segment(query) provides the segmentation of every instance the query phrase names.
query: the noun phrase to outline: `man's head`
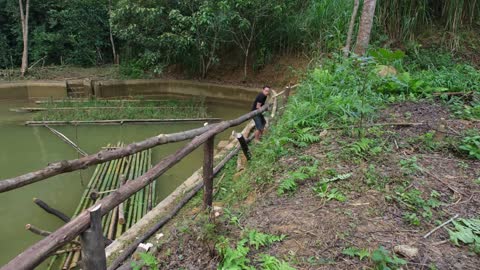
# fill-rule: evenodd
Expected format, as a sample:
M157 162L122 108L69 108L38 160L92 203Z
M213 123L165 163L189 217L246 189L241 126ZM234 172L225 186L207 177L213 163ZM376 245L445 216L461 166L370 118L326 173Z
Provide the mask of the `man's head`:
M263 94L266 96L268 96L270 92L270 87L268 86L264 86L262 90Z

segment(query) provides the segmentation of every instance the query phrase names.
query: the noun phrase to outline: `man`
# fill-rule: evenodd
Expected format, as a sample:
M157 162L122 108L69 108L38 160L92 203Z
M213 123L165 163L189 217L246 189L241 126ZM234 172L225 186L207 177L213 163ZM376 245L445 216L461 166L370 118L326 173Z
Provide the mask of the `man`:
M268 96L270 92L270 87L268 86L264 86L262 90L257 96L254 101L252 105L252 111L259 109L264 105ZM262 114L257 114L253 119L255 123L256 128L255 135L255 141L259 141L264 132L266 121Z

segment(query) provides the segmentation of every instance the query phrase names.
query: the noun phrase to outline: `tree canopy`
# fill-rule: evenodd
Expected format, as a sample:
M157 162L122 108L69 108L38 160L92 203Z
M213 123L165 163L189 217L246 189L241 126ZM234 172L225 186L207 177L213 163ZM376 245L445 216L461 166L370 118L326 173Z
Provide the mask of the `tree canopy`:
M183 1L161 0L30 0L28 54L30 63L41 60L48 64L65 64L83 66L90 66L114 63L112 44L117 44L121 65L132 71L149 71L159 73L168 65L178 64L195 74L205 77L210 69L227 56L236 60L244 69L244 77L248 76L247 69L261 67L270 60L273 55L298 52L315 54L339 51L344 47L354 4L354 0L279 0L271 1L249 0L201 0ZM445 45L453 48L459 44L459 30L479 26L480 4L475 0L443 0L439 1L425 0L387 0L377 1L371 41L381 43L410 42L428 28L444 30ZM14 0L0 0L0 68L18 68L21 61L23 44L19 2ZM358 31L359 20L354 22L354 32Z

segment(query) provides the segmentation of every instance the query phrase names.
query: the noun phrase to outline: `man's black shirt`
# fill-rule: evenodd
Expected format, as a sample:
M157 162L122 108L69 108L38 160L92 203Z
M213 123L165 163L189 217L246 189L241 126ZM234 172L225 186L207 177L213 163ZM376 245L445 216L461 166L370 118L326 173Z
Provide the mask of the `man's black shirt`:
M251 110L253 111L257 109L257 103L260 103L262 107L265 103L267 98L267 96L262 93L264 92L262 92L258 94L255 100L252 105L252 109Z

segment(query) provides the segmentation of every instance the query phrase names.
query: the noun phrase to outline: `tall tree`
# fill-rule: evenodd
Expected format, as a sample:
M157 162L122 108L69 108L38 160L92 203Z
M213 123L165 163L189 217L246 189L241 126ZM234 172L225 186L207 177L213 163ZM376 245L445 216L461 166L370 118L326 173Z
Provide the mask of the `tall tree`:
M376 0L364 0L364 3L360 20L359 32L358 32L356 44L354 52L358 55L363 55L367 50L370 38L373 22L375 11L376 4Z
M348 31L346 44L344 48L344 57L347 57L350 52L351 42L354 28L355 22L356 19L359 6L359 0L354 0L354 5L352 15L350 21L349 29Z
M23 77L25 74L28 68L28 28L29 6L29 0L26 0L25 5L25 10L24 12L24 7L23 0L19 0L19 4L21 20L22 27L23 45L22 63L21 66L21 76Z

